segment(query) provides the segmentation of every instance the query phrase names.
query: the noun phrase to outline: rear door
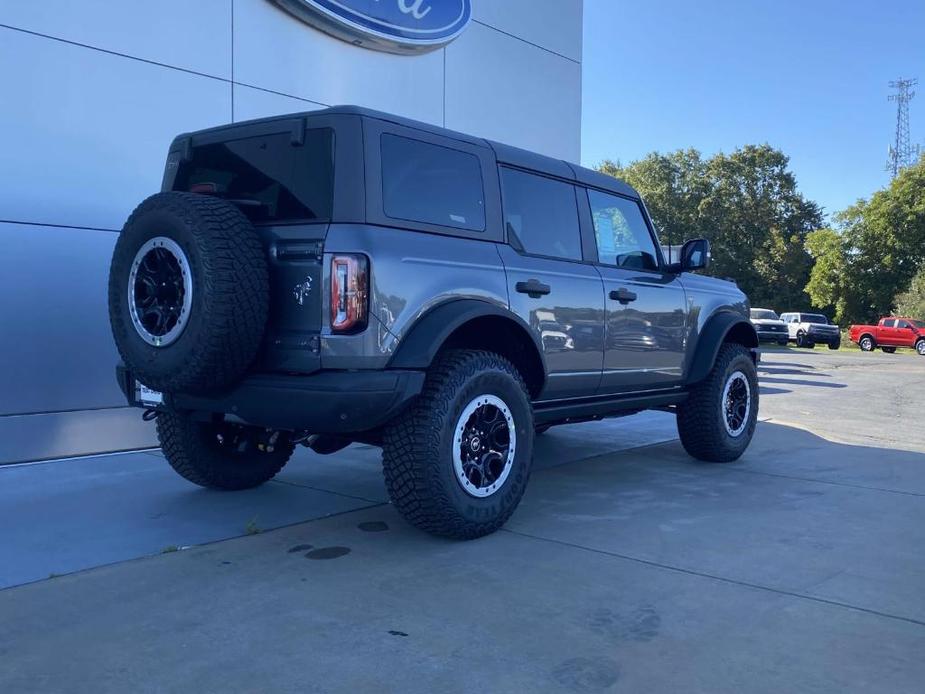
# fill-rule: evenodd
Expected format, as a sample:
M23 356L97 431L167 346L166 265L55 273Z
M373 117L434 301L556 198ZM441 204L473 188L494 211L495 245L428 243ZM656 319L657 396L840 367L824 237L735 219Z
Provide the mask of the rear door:
M908 321L899 319L901 320L897 320L896 335L896 345L907 347L912 347L917 339L917 335L913 329L913 327Z
M570 182L508 167L501 167L501 175L505 225L509 244L498 246L506 271L511 309L528 324L542 346L548 374L547 384L540 399L567 398L594 394L600 382L603 354L603 329L604 300L601 279L594 266L584 263L584 258L575 186Z
M603 279L606 310L604 361L600 392L604 393L674 386L682 381L685 358L688 310L685 291L677 275L665 271L654 237L638 200L588 188L586 193L598 257L598 269Z
M896 327L897 321L894 319L888 319L883 321L877 331L877 343L881 345L895 346L897 344L897 331Z

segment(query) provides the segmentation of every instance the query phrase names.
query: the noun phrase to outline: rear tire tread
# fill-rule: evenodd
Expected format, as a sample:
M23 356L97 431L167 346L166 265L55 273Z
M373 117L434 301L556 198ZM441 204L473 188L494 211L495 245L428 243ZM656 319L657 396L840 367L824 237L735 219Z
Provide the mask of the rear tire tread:
M523 378L510 361L492 351L454 350L441 355L429 369L424 389L410 410L399 416L385 431L383 446L383 472L388 493L393 505L409 523L428 533L448 538L466 540L488 535L503 526L519 504L529 475L529 457L526 474L520 481L513 474L507 479L512 488L497 492L506 495L503 513L483 522L474 522L458 513L440 476L439 465L447 459L448 453L440 450L445 427L453 426L450 409L457 394L471 378L487 371L501 371L512 377L523 392L529 409L529 392ZM532 420L518 426L518 448L529 443L521 440L520 429L527 425L531 434L534 426Z

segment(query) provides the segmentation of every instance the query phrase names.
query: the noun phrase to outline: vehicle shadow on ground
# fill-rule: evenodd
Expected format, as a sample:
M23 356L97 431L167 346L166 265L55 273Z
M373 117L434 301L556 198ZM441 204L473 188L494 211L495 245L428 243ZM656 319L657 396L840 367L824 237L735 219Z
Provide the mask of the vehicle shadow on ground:
M770 383L788 385L800 385L814 387L830 388L839 389L848 387L843 383L835 383L820 381L803 379L785 378L771 377L759 375L759 383Z

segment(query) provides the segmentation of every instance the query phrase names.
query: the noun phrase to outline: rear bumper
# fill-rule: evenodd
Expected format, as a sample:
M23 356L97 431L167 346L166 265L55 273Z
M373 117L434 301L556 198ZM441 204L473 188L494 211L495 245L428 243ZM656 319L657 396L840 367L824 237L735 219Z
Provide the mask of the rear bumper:
M376 371L322 371L302 376L263 374L248 377L230 390L207 396L198 396L175 393L164 393L164 407L201 414L226 414L252 425L317 434L339 434L363 432L378 428L399 413L422 391L425 375L423 371L401 370ZM134 377L121 365L116 369L119 383L130 406L147 407L136 400Z

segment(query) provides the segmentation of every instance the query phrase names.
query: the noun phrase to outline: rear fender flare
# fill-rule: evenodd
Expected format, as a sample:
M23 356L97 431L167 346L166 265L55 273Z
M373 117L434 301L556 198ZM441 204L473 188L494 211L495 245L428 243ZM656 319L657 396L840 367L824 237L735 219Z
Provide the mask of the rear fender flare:
M407 334L400 340L397 350L388 364L388 368L417 369L425 369L429 367L445 342L457 329L474 319L489 316L494 316L510 320L530 340L543 367L544 378L547 371L543 351L537 337L519 316L503 308L487 302L474 299L460 299L441 304L419 317Z

